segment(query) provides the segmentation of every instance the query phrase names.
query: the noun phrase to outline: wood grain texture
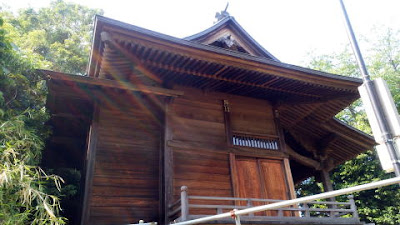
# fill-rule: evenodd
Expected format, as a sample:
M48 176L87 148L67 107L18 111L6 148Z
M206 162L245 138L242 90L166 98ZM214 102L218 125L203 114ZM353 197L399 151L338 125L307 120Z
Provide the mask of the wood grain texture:
M160 154L161 134L162 130L158 114L153 108L148 108L149 104L143 103L147 100L137 98L132 100L130 106L119 105L113 108L107 107L100 108L97 150L98 152L94 169L89 205L90 209L90 217L87 224L117 224L136 223L141 219L148 221L158 221L160 214Z

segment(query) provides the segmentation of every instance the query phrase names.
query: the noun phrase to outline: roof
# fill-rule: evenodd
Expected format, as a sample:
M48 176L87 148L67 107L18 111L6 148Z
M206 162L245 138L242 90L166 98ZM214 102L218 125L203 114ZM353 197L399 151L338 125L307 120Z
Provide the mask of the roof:
M273 103L279 111L281 124L285 131L297 134L300 138L305 137L316 143L332 134L338 136L326 149L335 166L372 147L375 143L372 137L346 125L333 118L336 114L359 98L357 87L363 83L360 79L327 73L284 63L279 61L264 49L241 28L239 24L231 17L222 20L209 29L185 39L173 37L101 16L96 16L94 37L88 72L89 79L73 79L68 75L51 75L58 84L83 83L89 87L97 86L107 88L120 88L116 83L128 84L134 77L144 76L148 85L154 86L157 93L175 93L171 90L164 89L176 85L188 86L210 91L221 92L268 100ZM226 29L230 32L235 32L241 43L254 50L254 55L208 45L204 40L215 40L218 36L213 35L221 29ZM312 170L297 175L294 169L294 177L298 180L302 179L304 175L312 175ZM295 165L303 171L308 170L301 165ZM104 80L115 80L114 84Z
M228 29L228 33L232 35L232 34L236 34L241 40L242 38L242 43L246 44L250 47L253 47L257 56L264 57L271 60L280 62L280 61L269 52L265 49L246 32L232 16L229 16L219 21L211 27L201 32L185 38L183 39L189 41L202 43L205 44L207 39L212 38L215 34L224 29Z
M92 45L92 51L97 50L101 47L100 44L101 39L100 34L104 27L113 27L122 29L126 32L133 34L141 34L141 38L155 38L164 41L168 43L181 45L183 47L190 47L195 49L224 55L241 59L243 59L272 66L276 66L284 69L288 69L306 73L312 76L319 77L323 77L346 81L356 82L358 86L362 84L362 80L357 78L333 74L315 70L272 60L263 57L259 57L241 53L219 48L213 46L205 45L187 40L174 37L153 31L130 24L119 21L109 18L97 15L95 19L94 38ZM88 75L92 76L94 72L93 64L96 60L92 54L90 58Z

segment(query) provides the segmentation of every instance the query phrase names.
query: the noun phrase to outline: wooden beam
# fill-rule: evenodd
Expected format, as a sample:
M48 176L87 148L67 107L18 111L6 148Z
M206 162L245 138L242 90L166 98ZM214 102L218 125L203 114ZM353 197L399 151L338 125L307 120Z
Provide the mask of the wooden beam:
M286 145L286 150L290 157L294 160L305 166L310 167L316 170L321 170L322 168L321 163L318 162L314 160L300 154L293 150L290 146Z
M326 162L329 157L328 153L330 153L327 151L329 147L338 137L335 133L330 133L322 138L316 142L310 139L308 139L297 134L293 132L289 132L297 142L301 145L307 150L313 153L313 156L320 161L321 167L329 171L333 168L332 165L328 165Z
M193 149L218 152L226 154L228 154L228 149L226 145L212 145L204 143L197 142L191 141L185 141L173 140L169 140L166 144L170 147L182 149L186 149L193 150Z
M52 71L40 70L47 75L50 80L57 80L62 81L68 83L77 83L98 86L106 88L113 88L121 90L141 92L151 94L167 96L175 97L183 95L183 92L181 91L174 90L156 87L146 86L145 85L135 86L131 83L106 79L98 78L94 78L85 76L75 75L66 74Z
M319 154L318 155L318 150L314 144L313 141L296 133L292 131L290 132L289 130L290 135L301 145L308 151L312 153L315 158L318 158Z

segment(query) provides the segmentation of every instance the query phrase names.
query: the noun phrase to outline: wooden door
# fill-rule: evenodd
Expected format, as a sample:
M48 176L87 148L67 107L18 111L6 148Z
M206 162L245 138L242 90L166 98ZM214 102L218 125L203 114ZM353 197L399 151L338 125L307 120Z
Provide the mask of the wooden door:
M284 200L289 199L286 177L284 172L283 161L274 159L265 159L241 157L237 157L235 161L236 175L235 193L236 197L245 198L277 199ZM277 211L269 211L265 213L258 213L255 215L277 216ZM256 206L264 203L258 202L253 204ZM242 201L240 201L239 205L247 205ZM285 216L290 216L290 213L285 213Z
M287 180L284 171L283 160L259 159L258 161L261 173L260 172L261 177L260 177L264 184L264 188L265 198L270 199L274 199L285 200L289 199L289 194L287 186ZM278 216L277 211L268 211L269 216ZM284 216L291 216L291 212L284 212Z

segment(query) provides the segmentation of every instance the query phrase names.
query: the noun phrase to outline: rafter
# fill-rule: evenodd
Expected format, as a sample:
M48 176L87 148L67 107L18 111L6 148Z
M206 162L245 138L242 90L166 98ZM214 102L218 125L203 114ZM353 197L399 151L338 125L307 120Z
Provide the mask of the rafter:
M301 92L289 90L268 86L266 86L262 84L257 84L250 82L240 81L223 77L219 77L214 74L208 74L195 71L182 68L175 67L170 65L167 65L160 63L148 60L144 61L141 62L145 65L146 65L160 69L164 69L173 72L184 74L188 74L200 77L209 78L213 79L241 85L245 85L264 89L268 90L272 90L300 96L303 96L315 98L320 98L321 96L319 95L303 93Z
M117 50L128 59L133 63L135 64L135 69L136 69L153 80L159 83L163 82L160 78L151 71L145 67L139 58L127 50L115 41L113 40L111 35L110 34L106 32L102 32L101 35L102 41L106 42L107 43Z

